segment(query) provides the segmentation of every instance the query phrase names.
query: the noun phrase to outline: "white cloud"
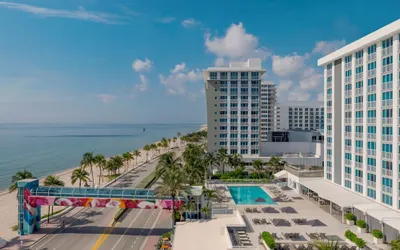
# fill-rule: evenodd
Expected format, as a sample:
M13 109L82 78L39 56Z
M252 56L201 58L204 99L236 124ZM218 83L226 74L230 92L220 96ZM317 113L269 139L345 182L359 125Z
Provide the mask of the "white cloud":
M162 23L170 23L176 20L176 18L174 17L166 17L158 19L155 21Z
M171 70L171 73L174 74L179 72L185 70L186 66L186 65L183 61L181 64L177 64L174 68L174 69Z
M144 61L143 61L139 59L134 60L134 62L132 64L132 68L137 72L146 71L150 70L152 66L152 62L148 59L146 57Z
M343 38L342 40L326 41L319 41L317 42L315 47L312 52L315 53L321 53L324 55L326 55L342 47L346 44L346 42Z
M221 37L211 37L211 34L206 34L205 43L207 50L215 54L219 57L238 58L247 57L253 53L258 47L258 38L251 34L246 33L246 31L242 23L237 24L233 24L226 30L225 36Z
M185 27L192 27L200 24L201 23L197 21L192 18L188 18L190 19L183 20L181 24Z
M140 91L144 91L148 90L148 79L145 77L146 76L141 74L140 77L141 83L139 84L135 84L134 86L135 90Z
M118 24L122 23L122 18L117 15L101 12L87 11L83 8L79 8L78 10L71 10L53 9L24 4L19 3L7 2L0 2L0 7L11 9L33 14L37 16L46 17L55 17L62 18L75 19L94 22L108 24Z
M159 74L159 79L161 84L163 84L166 88L168 93L172 94L183 95L188 94L186 88L185 84L188 82L195 82L200 80L204 77L203 76L202 72L198 69L187 70L186 68L181 71L178 71L174 72L174 71L177 67L179 64L175 66L173 70L171 70L171 74L167 77L161 74Z
M289 90L289 89L292 85L294 83L290 80L281 80L277 86L277 91L279 95L281 92Z
M115 100L116 96L115 95L105 94L98 94L97 96L103 103L108 104Z
M300 88L303 89L314 89L318 87L318 86L322 86L323 82L322 83L323 76L321 73L317 72L318 71L314 68L306 68L302 73L300 84Z
M288 99L289 101L300 102L306 102L310 100L311 98L311 94L308 92L306 92L298 89L296 90L290 91L288 95Z
M218 67L222 66L226 66L226 64L225 59L221 57L217 57L214 63L215 66Z
M304 62L307 55L306 56L302 56L298 55L294 52L293 55L282 56L278 56L276 55L272 56L272 69L275 74L282 77L291 75L292 74L296 72L303 67L304 67Z
M324 102L324 94L322 93L318 93L317 97L317 101L320 102Z

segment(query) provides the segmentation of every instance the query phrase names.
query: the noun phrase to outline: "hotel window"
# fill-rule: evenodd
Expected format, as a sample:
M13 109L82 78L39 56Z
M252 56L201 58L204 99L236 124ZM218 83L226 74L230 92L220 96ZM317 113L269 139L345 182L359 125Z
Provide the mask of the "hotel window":
M372 78L368 79L368 86L375 86L376 84L376 78Z
M364 73L363 72L363 66L360 66L356 68L356 74Z
M393 149L392 144L382 144L382 152L386 152L391 153L393 152Z
M212 80L216 80L217 78L217 72L211 72L209 73L210 75L210 79Z
M345 180L345 187L351 189L351 181L347 180Z
M248 154L248 149L241 149L240 152L242 154Z
M385 118L392 118L393 116L393 110L391 109L386 109L382 110L382 117Z
M361 184L357 184L357 182L355 186L355 191L359 193L363 193L363 186Z
M345 63L350 63L352 59L352 56L350 55L348 56L346 56L345 59Z
M227 79L227 72L220 72L220 79Z
M327 79L327 83L331 83L332 81L332 76L328 76Z
M230 79L238 79L238 72L230 72Z
M393 38L388 38L390 39L387 39L383 41L382 42L382 46L383 50L385 48L387 48L393 45Z
M371 94L367 96L368 103L369 102L376 102L376 94Z
M382 100L392 100L393 98L393 92L391 91L387 91L389 92L383 92L382 95Z
M359 51L355 53L356 57L356 59L362 58L363 56L363 50Z
M369 134L376 134L376 126L368 126L368 128L367 129Z
M369 188L368 187L367 192L368 197L375 199L376 199L376 190L374 190Z
M248 79L248 72L241 72L241 79Z
M327 66L327 70L331 70L332 68L332 64L328 64Z
M238 138L238 134L230 134L230 138L234 139L237 138Z
M251 79L257 80L258 78L259 80L259 72L251 72Z
M225 87L226 88L228 86L227 81L221 81L220 83L220 87Z
M376 45L373 45L369 47L368 47L367 51L368 49L368 54L371 54L376 53Z
M386 194L382 194L382 202L388 205L392 206L392 201L393 203L392 196Z
M376 167L376 159L374 158L367 158L367 165L370 166Z
M352 85L350 84L346 84L345 87L345 91L348 91L352 89Z
M220 134L220 138L227 138L227 134Z
M384 66L388 65L393 64L393 57L391 56L387 57L382 59L382 65Z
M248 134L241 134L240 137L242 139L247 139L248 138Z
M360 82L356 82L356 88L358 89L363 87L363 81L358 81Z

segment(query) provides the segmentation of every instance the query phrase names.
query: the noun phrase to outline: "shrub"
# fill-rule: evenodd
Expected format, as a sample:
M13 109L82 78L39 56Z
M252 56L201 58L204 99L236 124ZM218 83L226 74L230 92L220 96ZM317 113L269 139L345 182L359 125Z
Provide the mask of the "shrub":
M345 232L345 237L348 239L353 242L357 239L357 235L352 232L353 231L347 230Z
M345 216L346 220L352 221L356 220L356 218L354 214L350 213L346 213Z
M373 231L372 229L372 234L375 238L379 239L383 238L383 234L380 230L374 229Z
M267 246L271 249L274 249L276 245L275 242L275 240L272 235L268 232L262 232L262 238L265 242Z
M360 249L365 247L366 243L362 238L356 238L354 241L355 245L356 244L359 249L360 247Z
M367 225L365 221L363 220L358 220L357 219L356 224L358 227L363 229L367 227Z

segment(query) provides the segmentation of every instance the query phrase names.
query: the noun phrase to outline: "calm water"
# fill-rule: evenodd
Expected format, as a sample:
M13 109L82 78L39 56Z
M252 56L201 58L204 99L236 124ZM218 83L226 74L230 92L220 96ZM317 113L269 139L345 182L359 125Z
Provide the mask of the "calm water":
M108 157L119 154L126 151L140 148L147 144L160 140L162 137L173 138L179 131L183 134L200 130L200 124L154 124L126 125L94 124L42 125L0 124L0 190L7 188L11 181L11 176L17 171L26 169L30 171L37 177L43 177L49 174L57 172L79 165L83 153L91 151L102 154ZM143 133L143 128L147 129Z
M275 203L272 199L263 189L258 186L228 186L228 188L231 194L233 199L237 205L242 205L249 204L247 205L262 204L275 204ZM255 202L257 201L255 200L260 198L266 201L264 202L265 201L259 202Z

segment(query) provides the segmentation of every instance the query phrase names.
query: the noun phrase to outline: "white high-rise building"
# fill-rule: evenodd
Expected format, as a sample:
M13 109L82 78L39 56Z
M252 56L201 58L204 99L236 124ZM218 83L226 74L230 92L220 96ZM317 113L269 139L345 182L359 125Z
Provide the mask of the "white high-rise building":
M260 134L261 138L261 142L267 142L268 132L273 130L274 126L274 109L276 102L277 98L276 93L276 85L270 82L262 82L261 85L261 119Z
M250 59L246 62L233 62L227 67L212 67L204 70L207 110L208 144L208 151L213 152L224 146L230 154L238 153L244 155L258 155L260 139L259 135L260 129L260 112L261 78L266 71L261 65L261 59Z
M323 107L317 107L314 105L287 105L279 104L275 106L274 115L274 131L279 131L293 129L310 130L314 130L321 129L324 114Z
M325 179L394 209L399 209L399 131L400 120L399 111L399 53L400 19L332 53L320 59L317 64L324 67L325 127Z

